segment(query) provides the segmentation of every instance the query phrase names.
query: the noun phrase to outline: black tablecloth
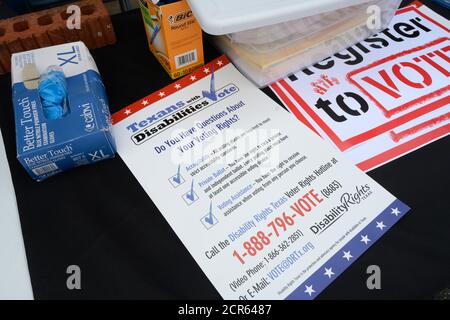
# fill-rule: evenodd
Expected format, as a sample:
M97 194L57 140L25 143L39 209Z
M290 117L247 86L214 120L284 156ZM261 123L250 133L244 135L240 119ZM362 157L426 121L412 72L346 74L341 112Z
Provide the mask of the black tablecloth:
M119 157L90 166L78 168L38 183L31 179L15 158L16 149L10 85L10 75L0 77L0 122L16 193L29 268L35 298L141 298L210 299L221 298L217 292L147 195ZM370 172L369 175L413 209L405 217L320 295L321 299L340 298L429 298L450 284L450 243L449 168L449 139L445 138ZM144 96L172 82L149 51L139 11L133 11L112 17L118 40L116 45L92 51L107 89L112 113ZM66 286L66 268L70 265L80 265L82 274L82 290L68 290ZM374 264L380 266L382 274L382 289L370 291L366 286L366 267ZM206 61L216 58L220 53L205 43ZM432 6L444 14L444 8Z

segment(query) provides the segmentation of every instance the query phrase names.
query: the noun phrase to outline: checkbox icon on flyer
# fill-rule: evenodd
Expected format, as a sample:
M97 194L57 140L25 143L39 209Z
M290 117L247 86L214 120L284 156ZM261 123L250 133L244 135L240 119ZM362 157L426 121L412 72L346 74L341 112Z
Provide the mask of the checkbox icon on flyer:
M212 210L212 204L211 202L209 213L202 217L201 221L203 225L206 229L210 229L211 228L218 223L218 219L213 215Z
M169 181L174 188L176 188L181 185L185 182L185 180L181 174L180 171L180 166L179 164L177 173L173 176L169 178Z
M182 195L183 199L186 203L186 204L190 205L195 202L200 198L198 196L195 192L193 186L194 186L194 182L192 181L190 190L184 194Z

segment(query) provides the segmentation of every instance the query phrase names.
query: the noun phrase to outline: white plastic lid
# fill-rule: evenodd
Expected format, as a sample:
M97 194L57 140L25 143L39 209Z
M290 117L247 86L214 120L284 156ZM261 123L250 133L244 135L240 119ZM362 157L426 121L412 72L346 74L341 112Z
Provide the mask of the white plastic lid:
M220 35L243 31L293 20L347 7L371 1L369 0L187 0L193 12L204 31L210 34L216 35Z

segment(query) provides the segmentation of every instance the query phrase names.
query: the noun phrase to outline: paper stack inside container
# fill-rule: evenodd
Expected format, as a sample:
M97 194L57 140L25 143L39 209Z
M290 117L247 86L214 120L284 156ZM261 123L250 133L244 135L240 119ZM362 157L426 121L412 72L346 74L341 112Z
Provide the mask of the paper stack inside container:
M226 15L216 14L213 18L221 22L210 23L205 12L209 7L199 7L203 0L189 0L192 8L204 30L216 35L212 37L219 48L230 57L234 64L249 78L258 86L262 87L346 48L364 39L386 27L393 16L401 1L397 0L353 1L341 1L329 0L312 2L308 0L302 2L292 1L292 13L279 13L274 8L278 1L271 1L272 7L268 2L266 10L259 7L248 14L248 19L258 28L249 28L250 22L240 26L231 24L238 19L226 19ZM223 35L221 31L237 30ZM289 21L273 24L274 21L279 21L285 19ZM219 7L215 9L220 11L219 0L214 0ZM263 21L254 16L265 17ZM283 8L289 8L283 1ZM248 11L248 7L240 11Z

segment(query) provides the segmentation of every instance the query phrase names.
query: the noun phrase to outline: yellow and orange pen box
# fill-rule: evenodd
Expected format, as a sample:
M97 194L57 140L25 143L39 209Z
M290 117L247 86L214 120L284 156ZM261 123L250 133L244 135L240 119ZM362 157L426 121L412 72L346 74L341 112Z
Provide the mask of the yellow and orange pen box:
M204 63L203 45L201 28L188 5L186 0L174 1L155 1L157 4L150 0L140 0L140 5L150 49L171 77L173 79L178 78L190 73Z

